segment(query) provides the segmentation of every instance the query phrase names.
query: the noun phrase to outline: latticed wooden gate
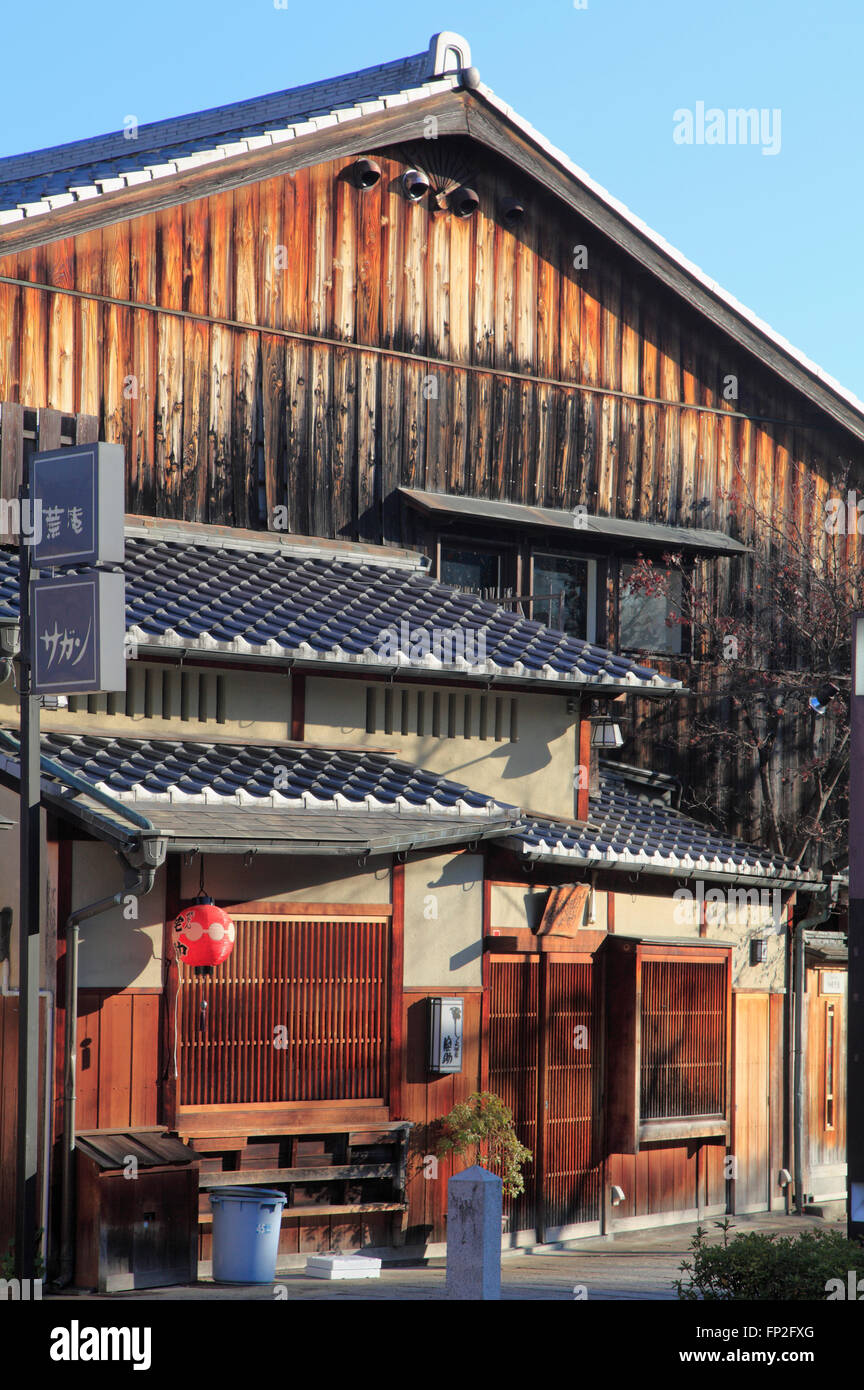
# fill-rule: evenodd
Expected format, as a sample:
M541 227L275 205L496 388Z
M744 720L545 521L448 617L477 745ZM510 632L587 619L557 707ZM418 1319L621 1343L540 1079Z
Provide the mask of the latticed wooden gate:
M534 1153L534 1163L527 1172L525 1195L507 1204L511 1230L536 1230L539 1240L550 1238L562 1227L600 1220L600 1173L592 1138L598 1085L594 1063L600 1021L594 996L591 963L562 952L489 958L489 1089L500 1095L512 1109L519 1137Z
M234 951L211 976L196 975L193 968L181 966L178 1006L180 1105L196 1106L385 1098L387 1089L390 922L332 915L316 918L285 915L235 916L237 933Z

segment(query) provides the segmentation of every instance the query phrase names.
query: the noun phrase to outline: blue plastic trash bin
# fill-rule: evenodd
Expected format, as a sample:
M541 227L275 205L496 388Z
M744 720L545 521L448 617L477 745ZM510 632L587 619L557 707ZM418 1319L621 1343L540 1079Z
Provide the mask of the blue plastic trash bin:
M238 1186L213 1189L209 1193L213 1216L212 1247L212 1276L215 1282L247 1284L251 1283L269 1283L274 1279L279 1242L282 1211L287 1199L283 1192L263 1188Z

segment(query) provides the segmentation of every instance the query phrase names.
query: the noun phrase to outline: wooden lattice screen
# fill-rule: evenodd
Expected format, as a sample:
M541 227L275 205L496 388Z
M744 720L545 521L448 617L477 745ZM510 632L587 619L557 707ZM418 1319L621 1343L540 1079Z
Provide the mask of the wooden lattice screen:
M334 916L307 918L250 916L235 918L237 936L233 954L209 976L197 976L192 968L181 966L178 1011L180 1103L184 1105L234 1104L383 1098L386 1093L390 921ZM202 1002L208 1001L202 1022Z
M644 961L642 969L642 999L640 1116L642 1120L725 1114L726 1044L726 965L721 962L704 963L661 961Z
M533 1161L524 1172L525 1192L519 1199L504 1202L513 1230L557 1228L599 1219L599 1171L591 1148L594 1107L594 1007L591 963L548 953L543 957L527 955L520 959L490 959L489 1089L501 1097L512 1110L518 1137L533 1152Z

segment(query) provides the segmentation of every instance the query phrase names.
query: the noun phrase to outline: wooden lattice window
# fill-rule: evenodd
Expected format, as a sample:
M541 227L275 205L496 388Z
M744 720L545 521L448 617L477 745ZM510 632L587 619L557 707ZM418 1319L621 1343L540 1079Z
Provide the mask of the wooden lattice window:
M606 1055L606 1139L610 1153L637 1153L645 1143L710 1137L729 1138L728 1089L731 948L656 941L609 934L600 947L605 979Z
M641 1006L640 1120L723 1115L725 1111L726 1049L726 970L724 962L646 961L642 965Z
M181 965L178 1013L180 1104L189 1106L314 1101L382 1099L386 1093L390 921L335 916L315 917L235 916L237 939L232 955L209 976L196 975L194 969Z

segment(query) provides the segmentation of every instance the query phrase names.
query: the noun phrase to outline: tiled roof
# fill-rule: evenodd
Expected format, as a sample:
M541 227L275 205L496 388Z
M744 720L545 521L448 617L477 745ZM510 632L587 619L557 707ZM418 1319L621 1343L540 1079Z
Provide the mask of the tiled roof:
M507 836L507 843L525 856L546 861L576 861L594 868L675 871L684 876L730 876L788 882L809 881L811 875L769 851L731 838L671 808L664 793L655 796L649 788L639 793L633 789L632 779L619 774L609 765L601 772L599 792L589 798L589 828L525 815L516 834Z
M125 129L39 151L0 159L0 223L36 216L72 202L92 198L123 187L165 177L199 165L297 138L316 130L448 89L458 82L457 74L435 72L435 40L427 51L363 70L200 112L139 126L133 134Z
M332 841L354 835L368 844L384 843L371 822L376 815L381 828L397 819L406 841L420 842L423 822L445 842L448 818L457 839L493 837L528 858L594 868L674 872L683 876L800 884L810 877L770 852L727 837L670 808L666 799L632 791L630 780L607 768L602 774L599 794L590 799L588 825L536 816L385 754L282 745L268 746L79 736L43 733L43 755L149 818L161 829L185 842L208 837L235 839L239 834L292 837ZM216 813L237 812L232 822L222 825ZM252 814L256 821L244 827L242 817ZM325 822L339 812L340 825ZM314 817L327 812L316 829Z
M509 808L440 775L383 754L290 745L258 745L76 736L47 732L41 741L44 755L122 802L154 804L170 803L310 810L428 813L476 817L497 814Z
M671 690L680 685L627 658L528 620L493 603L438 583L418 569L301 556L276 549L240 550L234 546L189 544L128 538L125 562L128 636L142 655L148 650L195 650L247 657L290 658L302 664L444 673L521 682ZM7 550L0 559L0 614L17 612L17 558Z

